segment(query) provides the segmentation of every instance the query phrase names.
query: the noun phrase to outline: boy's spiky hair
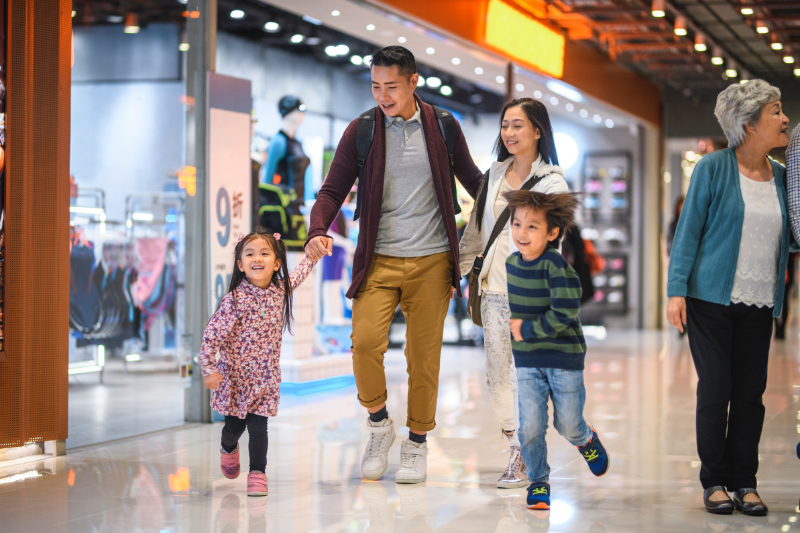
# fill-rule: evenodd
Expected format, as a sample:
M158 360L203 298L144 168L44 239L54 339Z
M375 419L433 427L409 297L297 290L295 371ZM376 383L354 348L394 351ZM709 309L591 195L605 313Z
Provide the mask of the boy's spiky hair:
M560 229L557 238L550 244L556 248L563 238L566 229L574 225L575 213L580 203L578 193L564 193L548 194L525 190L511 191L503 194L509 205L512 223L516 209L528 209L544 213L549 232L554 228Z

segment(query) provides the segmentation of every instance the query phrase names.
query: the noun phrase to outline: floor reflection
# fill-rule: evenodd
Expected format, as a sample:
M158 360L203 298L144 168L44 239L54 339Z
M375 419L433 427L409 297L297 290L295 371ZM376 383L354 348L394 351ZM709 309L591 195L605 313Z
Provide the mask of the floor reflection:
M766 518L704 514L694 434L695 373L686 341L669 332L626 332L591 341L586 371L586 418L596 426L612 456L612 469L602 479L592 476L578 452L551 428L548 438L553 503L551 512L526 510L524 489L498 490L494 485L506 464L505 445L488 401L481 349L444 349L436 430L429 437L428 482L417 485L395 485L392 477L399 464L399 441L408 431L403 427L391 452L388 476L377 483L360 480L359 465L366 436L363 411L352 387L303 398L284 398L279 416L270 422L269 497L255 499L246 496L246 476L228 481L219 472L220 424L188 427L84 450L66 457L0 469L0 531L85 532L149 531L162 532L410 532L445 531L590 533L660 531L799 531L800 464L794 452L800 434L800 338L796 327L786 341L773 344L765 402L767 415L762 441L759 491L772 510ZM386 361L390 384L389 413L402 425L406 404L405 362L401 351L392 351ZM242 446L242 463L247 464L247 446Z

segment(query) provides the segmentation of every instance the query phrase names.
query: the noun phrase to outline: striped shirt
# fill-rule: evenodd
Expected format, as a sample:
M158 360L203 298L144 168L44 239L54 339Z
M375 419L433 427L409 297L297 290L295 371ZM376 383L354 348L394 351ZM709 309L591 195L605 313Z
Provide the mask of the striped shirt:
M523 319L521 333L523 341L511 340L516 367L557 368L571 370L583 370L586 345L578 315L582 290L577 273L555 249L549 247L541 256L532 261L524 261L518 251L511 255L506 260L508 279L508 295L512 319Z

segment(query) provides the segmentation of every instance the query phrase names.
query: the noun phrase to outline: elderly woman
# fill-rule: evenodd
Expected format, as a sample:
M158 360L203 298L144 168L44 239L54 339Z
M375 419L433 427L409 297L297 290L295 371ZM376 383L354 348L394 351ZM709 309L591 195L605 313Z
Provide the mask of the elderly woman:
M744 84L731 85L718 96L715 114L731 146L703 157L694 170L674 240L669 268L667 314L669 322L681 331L687 323L690 346L698 377L696 419L697 448L702 464L700 474L706 510L715 514L731 514L735 508L748 515L765 515L768 509L757 493L758 448L765 414L762 397L766 387L768 357L772 333L772 319L780 314L784 295L784 278L790 244L784 168L767 157L769 150L788 145L788 119L781 110L780 91L763 80L752 80ZM733 502L729 498L726 489L733 493Z

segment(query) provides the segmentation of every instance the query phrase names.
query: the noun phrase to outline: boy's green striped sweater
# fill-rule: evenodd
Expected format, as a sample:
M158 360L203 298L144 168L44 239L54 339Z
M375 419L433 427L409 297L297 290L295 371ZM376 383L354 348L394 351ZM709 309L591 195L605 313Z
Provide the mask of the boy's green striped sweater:
M516 367L556 368L572 370L583 370L586 344L578 316L582 289L576 272L555 249L548 247L544 253L533 261L525 262L517 251L506 259L508 277L508 295L512 319L523 319L521 331L523 341L511 340Z

